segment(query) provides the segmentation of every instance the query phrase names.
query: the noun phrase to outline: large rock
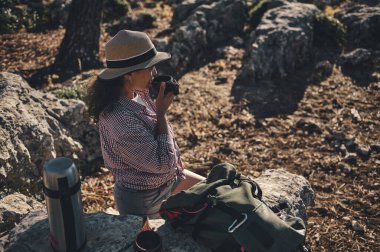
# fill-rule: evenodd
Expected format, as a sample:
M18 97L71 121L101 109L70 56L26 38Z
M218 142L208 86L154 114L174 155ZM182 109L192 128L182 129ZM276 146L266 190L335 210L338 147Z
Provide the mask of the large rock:
M362 83L366 83L377 80L372 76L373 72L380 70L380 50L374 50L362 48L358 48L350 52L342 54L339 58L337 63L341 66L342 73L351 77L355 82Z
M249 26L250 24L252 30L256 28L259 24L261 20L263 15L269 10L289 3L290 2L297 2L294 0L262 0L255 3L253 4L249 11Z
M141 226L141 218L136 216L122 216L109 214L100 212L95 214L85 214L85 222L87 239L87 243L84 251L103 251L107 252L120 251L132 251L133 248L125 249L125 245L133 241ZM264 200L268 205L276 205L280 202L287 202L290 207L287 211L292 214L306 219L306 212L305 208L313 203L315 195L308 182L305 178L282 170L267 170L263 175L256 179L263 190ZM47 236L49 232L48 222L46 218L46 211L39 211L39 215L34 212L25 218L10 232L9 237L8 252L50 251L50 245ZM178 251L187 252L198 251L210 251L210 250L192 240L191 235L188 231L174 231L169 224L162 219L158 218L150 221L152 226L161 236L163 240L163 251Z
M172 56L171 60L169 61L170 67L180 74L182 74L191 68L200 64L211 55L216 45L225 43L234 37L242 33L247 14L246 2L242 0L220 0L218 1L192 1L190 4L188 0L183 8L180 4L174 11L174 17L181 22L175 30L174 34L168 45L168 50Z
M8 188L28 194L37 192L41 189L38 183L42 177L43 164L48 160L60 156L65 156L73 159L76 165L82 173L91 173L102 161L98 132L94 124L90 123L86 113L86 105L81 100L67 99L59 99L52 94L32 89L20 76L2 71L0 75L0 143L0 192Z
M265 171L262 175L255 180L259 185L263 192L263 200L270 206L274 206L280 203L285 203L285 202L289 205L289 209L283 209L289 214L300 217L305 220L307 219L306 207L313 204L315 198L315 194L311 187L310 183L302 176L298 175L292 174L282 169L271 169Z
M188 17L189 17L192 12L199 6L205 4L210 4L214 2L216 2L219 0L187 0L183 1L174 7L173 16L171 22L171 26L175 26L179 23L181 22Z
M337 12L334 16L344 24L347 28L347 44L351 49L358 47L365 48L380 49L380 6L374 6L372 7L364 5L352 4L345 4L341 11Z
M310 4L294 3L290 2L281 6L269 10L265 13L256 29L251 32L249 40L247 43L242 70L235 81L239 84L253 84L258 81L263 80L270 80L276 78L284 78L301 66L310 60L311 56L313 41L313 26L316 14L321 13L315 6Z

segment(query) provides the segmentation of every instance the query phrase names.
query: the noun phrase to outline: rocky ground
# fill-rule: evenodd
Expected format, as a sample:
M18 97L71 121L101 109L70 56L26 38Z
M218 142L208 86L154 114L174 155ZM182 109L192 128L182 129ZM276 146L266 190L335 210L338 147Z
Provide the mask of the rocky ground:
M267 88L258 87L254 90L248 87L243 87L236 91L234 81L243 63L244 49L238 46L226 45L217 49L212 59L185 73L178 80L181 86L180 95L176 97L169 111L169 120L174 126L177 142L182 152L182 159L186 167L205 176L213 165L223 161L236 165L241 172L257 177L265 170L283 168L291 172L305 176L310 182L316 194L315 205L308 208L308 228L307 245L313 251L380 251L379 233L380 219L379 195L380 189L379 171L380 165L380 83L378 79L364 84L359 84L339 67L333 63L332 74L326 79L319 82L311 80L305 81L302 73L296 71L295 77L286 79L287 86L277 86L270 82L274 89L269 92ZM30 33L22 32L11 35L1 35L0 50L2 71L20 72L25 76L34 69L51 63L65 31L61 28L44 33ZM97 174L83 178L82 188L85 210L88 213L114 207L113 196L113 176L103 167ZM171 10L165 3L150 10L157 14L157 27L145 30L152 37L170 26ZM74 77L63 83L48 86L46 90L51 91L83 81L101 70L97 69ZM104 44L110 37L105 23L102 28L101 49L101 56L104 60Z
M5 222L0 224L0 230L13 225L16 220L17 224L6 236L0 237L0 252L4 246L7 252L49 251L51 246L45 234L49 231L49 223L47 217L47 210L45 204L24 195L18 193L14 193L5 197L0 200L0 216ZM132 215L120 216L117 211L110 208L105 211L100 211L84 214L84 223L86 239L86 244L81 251L86 252L99 251L97 252L118 251L130 251L134 250L128 245L135 239L136 235L141 229L141 224L142 218ZM306 219L306 209L314 200L315 195L309 183L303 176L290 173L282 169L275 169L273 170L267 169L260 177L255 179L263 192L263 200L270 206L277 206L279 202L286 203L291 207L283 209L288 214ZM202 252L209 252L212 250L201 242L197 242L192 239L191 230L181 229L173 229L160 215L149 219L149 226L161 236L163 244L163 251Z

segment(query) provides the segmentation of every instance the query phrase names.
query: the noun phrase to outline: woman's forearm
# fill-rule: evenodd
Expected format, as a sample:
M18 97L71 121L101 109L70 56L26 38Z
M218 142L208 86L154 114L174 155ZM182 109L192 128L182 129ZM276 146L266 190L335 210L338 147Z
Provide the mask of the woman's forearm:
M165 114L162 114L158 113L157 116L157 131L158 151L159 164L160 169L162 165L171 169L176 166L175 165L175 160L176 160L175 156L176 156L174 143L168 129L169 124L167 122Z
M165 114L157 114L157 120L158 134L168 134L168 126Z

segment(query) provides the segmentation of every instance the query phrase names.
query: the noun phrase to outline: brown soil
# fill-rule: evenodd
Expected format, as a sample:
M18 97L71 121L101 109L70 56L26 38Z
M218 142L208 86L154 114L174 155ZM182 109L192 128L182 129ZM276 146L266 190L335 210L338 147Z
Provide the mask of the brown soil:
M316 193L315 205L308 208L308 230L307 243L312 251L380 251L380 239L379 235L380 217L379 196L380 182L379 178L380 154L373 152L368 160L358 158L356 164L343 167L338 164L345 158L337 149L331 146L326 139L331 135L329 130L342 132L349 136L355 136L356 143L368 146L380 142L380 95L379 91L380 83L372 83L365 87L356 85L349 77L343 76L339 69L335 67L332 75L326 80L318 84L307 85L295 109L290 113L262 119L255 118L249 111L246 100L235 103L230 95L236 73L240 68L244 51L229 46L224 48L225 57L209 63L198 69L187 73L178 81L181 85L181 92L170 107L169 118L175 129L177 142L181 149L186 168L205 175L215 163L229 162L235 165L241 172L257 177L266 169L284 168L289 171L305 176L310 182ZM1 35L0 50L2 71L32 70L52 63L64 33L63 28L45 33L33 34L22 32L12 35ZM113 176L103 167L101 172L83 180L82 189L85 211L92 212L114 207L113 196ZM158 15L158 28L145 31L151 36L169 26L171 12L167 5L164 11L160 11L160 4L154 12ZM103 28L101 43L101 56L104 60L104 44L109 38ZM76 76L64 84L68 85L82 76ZM298 123L302 118L310 127L305 127ZM87 72L95 75L100 69ZM360 114L360 120L355 115L356 111Z

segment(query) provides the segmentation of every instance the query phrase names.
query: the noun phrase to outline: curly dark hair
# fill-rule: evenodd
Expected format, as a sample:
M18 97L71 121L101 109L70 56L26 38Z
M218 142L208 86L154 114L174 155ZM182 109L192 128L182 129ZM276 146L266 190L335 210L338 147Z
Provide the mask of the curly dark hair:
M109 80L102 79L97 76L95 80L90 81L87 87L87 92L85 96L85 101L88 107L89 116L93 119L96 124L99 120L99 116L102 111L105 110L105 112L112 112L115 102L119 99L122 94L123 80L123 75Z

